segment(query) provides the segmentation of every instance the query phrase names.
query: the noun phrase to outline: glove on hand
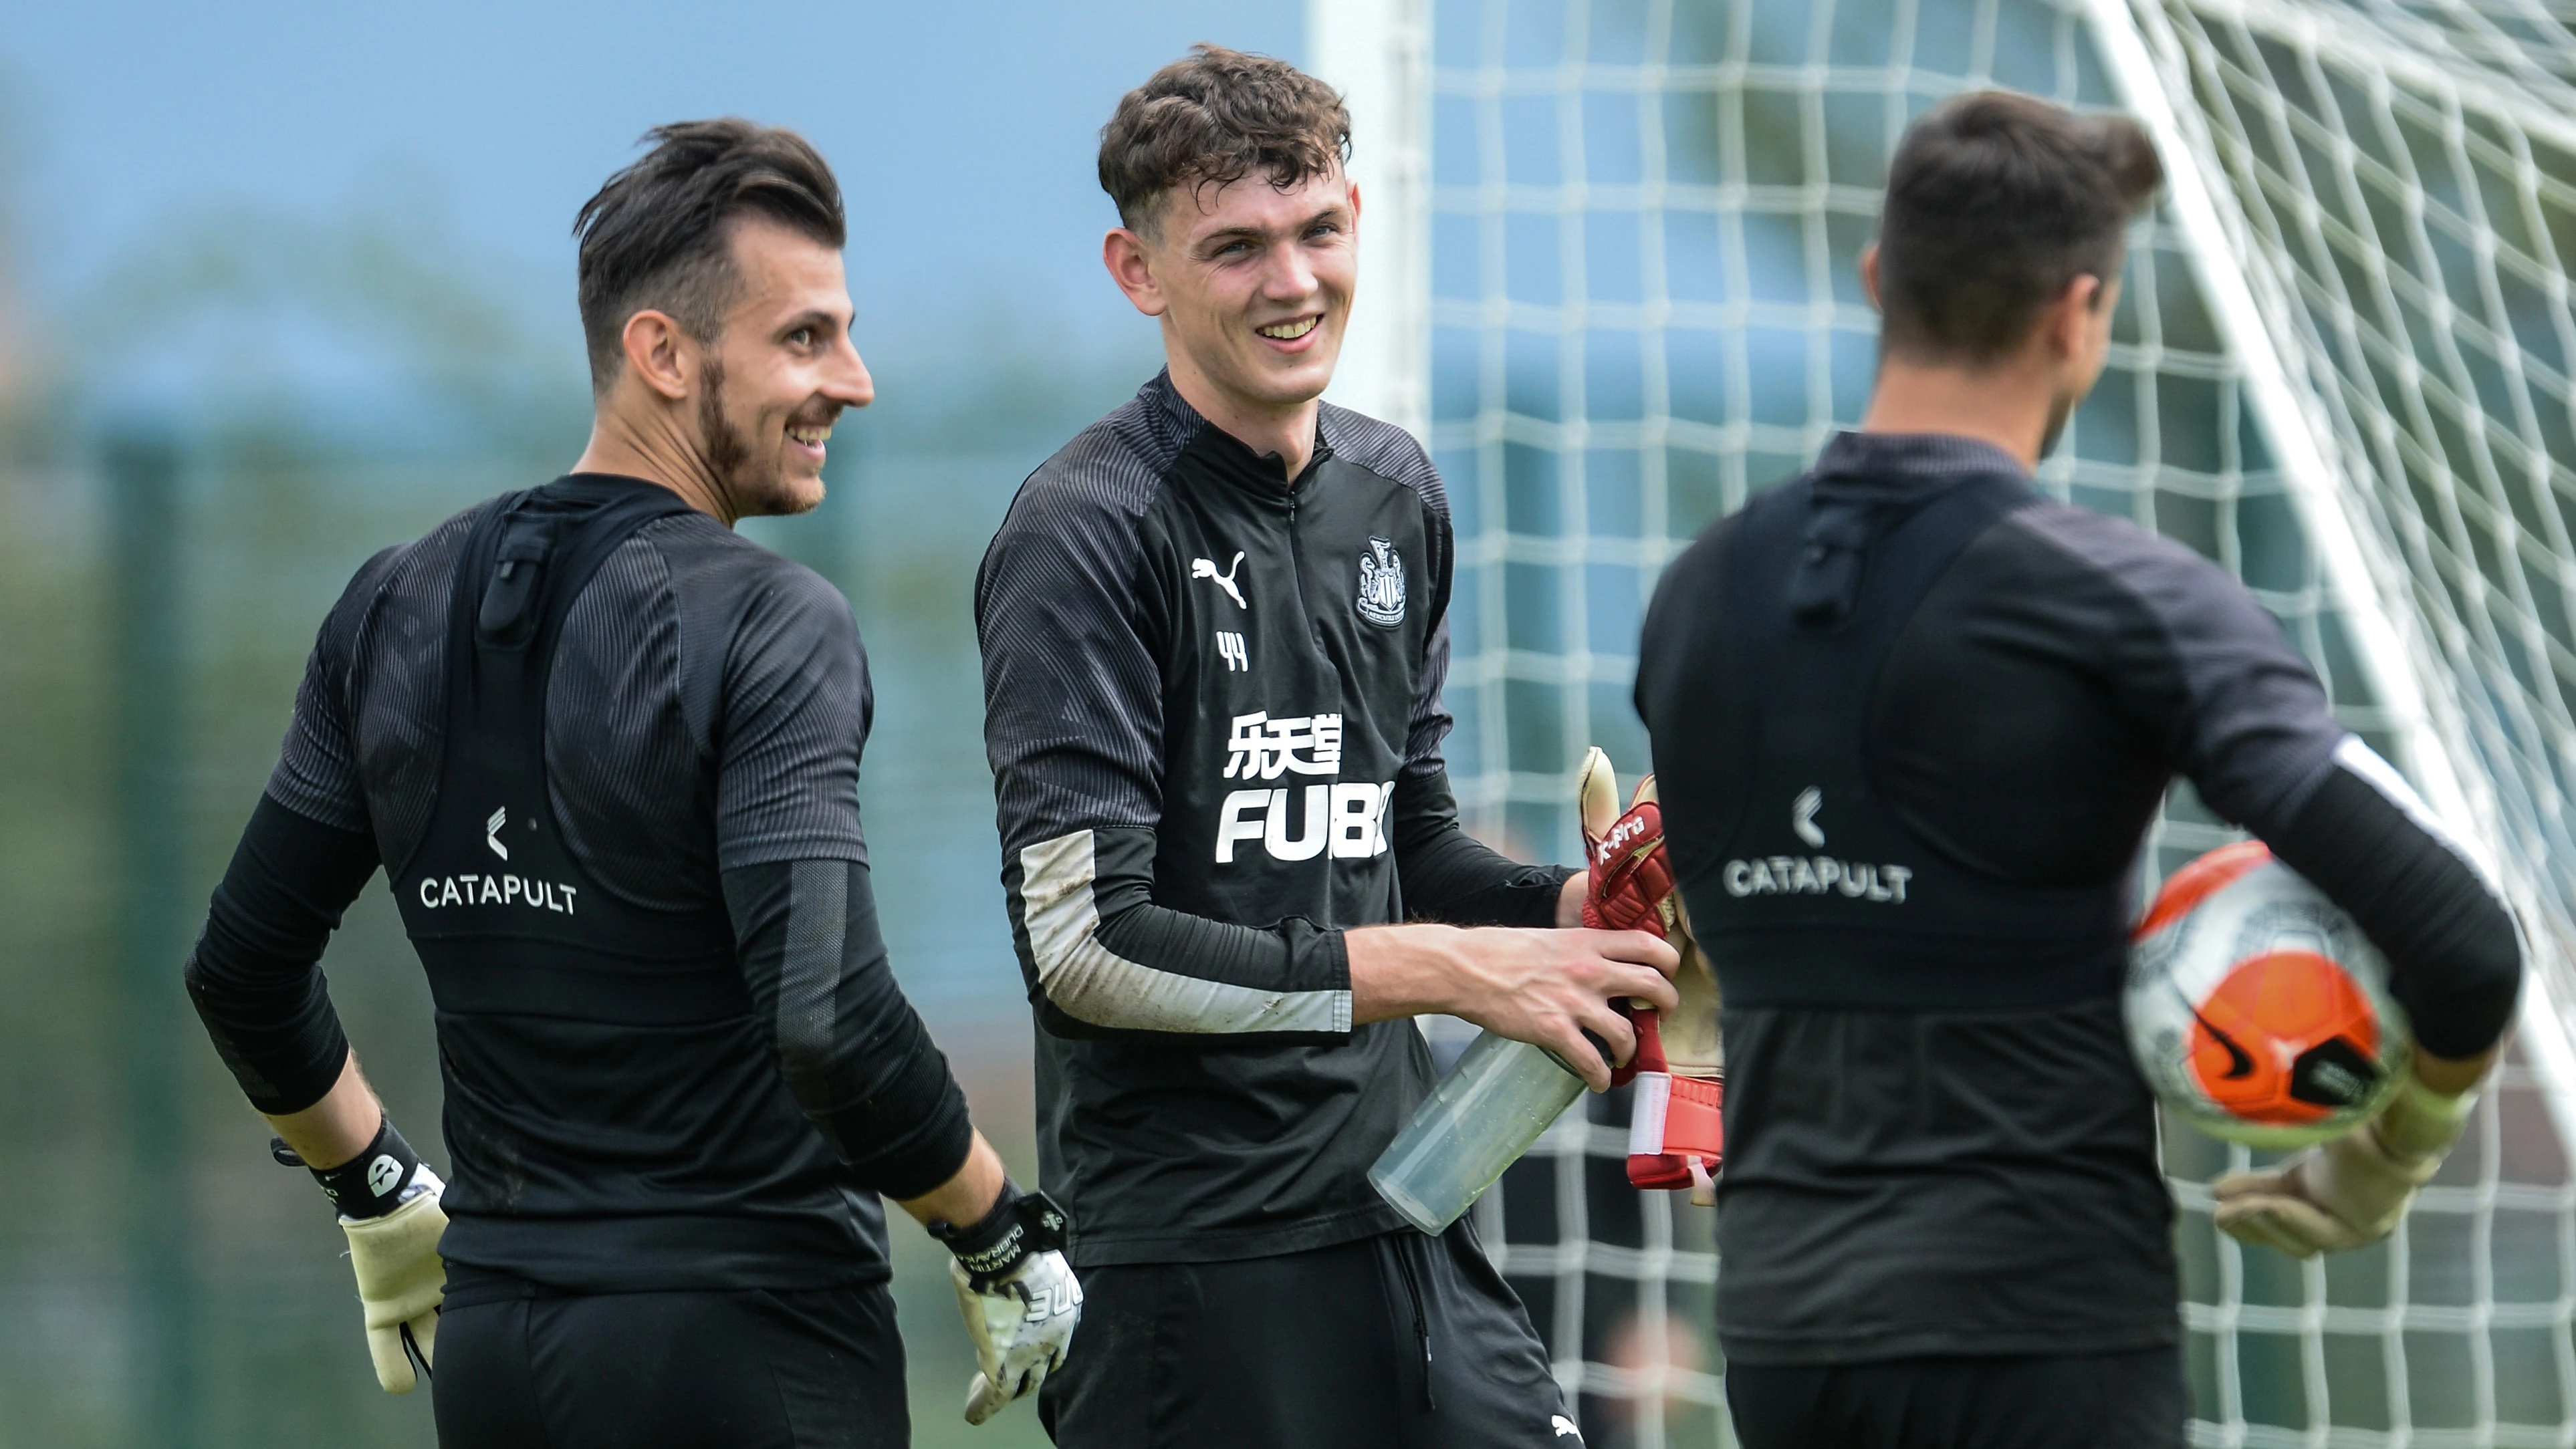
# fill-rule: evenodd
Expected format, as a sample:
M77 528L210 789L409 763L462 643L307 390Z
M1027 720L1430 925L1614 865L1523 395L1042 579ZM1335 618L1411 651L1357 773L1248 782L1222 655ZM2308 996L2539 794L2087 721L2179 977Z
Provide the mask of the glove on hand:
M271 1138L271 1155L280 1165L307 1169L339 1212L364 1311L370 1354L381 1387L390 1394L407 1394L416 1387L415 1361L423 1372L431 1368L445 1273L438 1249L448 1220L441 1205L444 1184L386 1119L366 1149L334 1169L313 1168L281 1138Z
M417 1169L412 1184L420 1190L387 1215L364 1219L341 1218L364 1310L370 1354L381 1386L391 1394L406 1394L416 1388L414 1357L423 1371L431 1368L445 1277L438 1246L448 1220L441 1206L443 1183L425 1164Z
M2396 1098L2379 1115L2345 1135L2314 1147L2275 1169L2229 1175L2213 1183L2215 1225L2240 1241L2302 1258L2364 1246L2385 1237L2402 1218L2417 1189L2433 1177L2447 1153L2462 1134L2475 1099L2474 1092L2447 1097L2434 1092L2408 1071Z
M962 1263L951 1263L951 1274L980 1367L969 1388L964 1410L967 1423L980 1426L1011 1401L1036 1391L1048 1373L1058 1369L1080 1318L1083 1292L1067 1260L1059 1250L1029 1254L1012 1274L979 1290Z
M1582 925L1597 930L1642 930L1669 940L1675 889L1665 848L1660 806L1642 784L1638 802L1606 823L1596 819L1595 810L1605 814L1615 811L1616 781L1605 755L1596 747L1587 758L1584 776L1584 828L1589 870L1581 911Z
M1675 945L1683 960L1675 979L1680 1006L1669 1018L1637 1001L1623 1008L1637 1031L1637 1049L1628 1066L1614 1073L1614 1083L1637 1082L1627 1169L1632 1185L1642 1188L1691 1189L1694 1203L1713 1204L1713 1171L1722 1156L1721 1084L1723 1061L1714 975L1691 935L1687 915L1673 879L1653 775L1641 779L1627 811L1619 812L1615 770L1598 747L1588 751L1578 784L1579 814L1586 840L1589 869L1582 912L1584 924L1599 929L1645 929Z
M1041 1192L1024 1194L1006 1180L1001 1196L982 1221L962 1230L937 1222L930 1229L957 1254L950 1269L964 1321L980 1367L970 1386L963 1413L970 1425L981 1425L1012 1401L1036 1391L1048 1373L1060 1367L1081 1315L1084 1294L1062 1250L1070 1223L1063 1211Z

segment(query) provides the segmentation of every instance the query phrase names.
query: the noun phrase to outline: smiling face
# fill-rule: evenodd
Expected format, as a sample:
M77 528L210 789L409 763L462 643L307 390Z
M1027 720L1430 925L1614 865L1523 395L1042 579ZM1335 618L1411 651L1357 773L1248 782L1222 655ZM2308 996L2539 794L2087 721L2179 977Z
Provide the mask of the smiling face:
M1147 232L1120 229L1110 234L1106 257L1113 275L1139 310L1161 319L1172 369L1185 394L1204 389L1220 411L1252 415L1290 413L1312 404L1331 380L1355 291L1358 194L1339 166L1284 191L1257 173L1222 187L1174 188Z
M729 242L737 289L719 336L702 353L697 412L698 444L715 487L735 517L806 512L822 501L826 441L844 408L866 406L874 397L872 380L849 335L853 312L839 251L786 226L755 217L735 222Z

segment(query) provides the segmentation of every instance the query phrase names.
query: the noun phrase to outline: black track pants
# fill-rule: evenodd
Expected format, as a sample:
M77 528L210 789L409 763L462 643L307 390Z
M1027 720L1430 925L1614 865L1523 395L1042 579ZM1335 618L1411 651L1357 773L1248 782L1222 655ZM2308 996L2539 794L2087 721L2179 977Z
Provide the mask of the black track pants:
M1065 1365L1040 1390L1040 1417L1061 1449L1582 1449L1525 1310L1462 1223L1436 1240L1411 1230L1303 1252L1231 1262L1106 1266L1084 1271L1085 1312Z
M1928 1357L1842 1365L1729 1365L1725 1382L1733 1420L1743 1449L2182 1449L2189 1406L2179 1349L2169 1347L2128 1353L2039 1357Z
M902 1449L910 1442L903 1359L890 1297L882 1286L800 1291L683 1292L524 1297L449 1309L440 1316L433 1393L441 1449Z

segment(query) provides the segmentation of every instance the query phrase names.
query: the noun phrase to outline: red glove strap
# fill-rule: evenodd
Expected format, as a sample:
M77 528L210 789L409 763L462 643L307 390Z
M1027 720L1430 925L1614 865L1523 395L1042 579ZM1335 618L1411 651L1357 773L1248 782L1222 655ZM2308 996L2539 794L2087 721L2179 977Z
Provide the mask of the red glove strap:
M1646 1116L1632 1124L1631 1149L1626 1168L1631 1185L1641 1189L1677 1190L1693 1187L1692 1161L1699 1161L1704 1171L1715 1172L1723 1157L1722 1082L1715 1079L1650 1074L1649 1083L1640 1087L1636 1111ZM1649 1138L1660 1152L1639 1152L1632 1149L1649 1144ZM1657 1108L1656 1098L1660 1098L1660 1123L1652 1120Z
M1667 1105L1664 1144L1667 1152L1700 1157L1713 1164L1722 1159L1725 1136L1722 1115L1723 1082L1717 1079L1673 1076Z

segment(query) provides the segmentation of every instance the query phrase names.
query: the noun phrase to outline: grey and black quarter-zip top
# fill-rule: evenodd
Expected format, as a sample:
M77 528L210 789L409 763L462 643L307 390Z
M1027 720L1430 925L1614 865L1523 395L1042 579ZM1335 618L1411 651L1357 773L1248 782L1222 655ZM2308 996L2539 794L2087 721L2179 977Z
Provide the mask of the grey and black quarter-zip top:
M1038 1021L1038 1114L1044 1183L1072 1211L1078 1264L1226 1260L1324 1246L1401 1226L1365 1182L1365 1171L1428 1088L1430 1060L1409 1021L1354 1026L1343 929L1424 917L1462 924L1550 924L1565 870L1510 863L1462 833L1440 753L1453 545L1444 492L1421 446L1398 428L1325 405L1314 460L1297 479L1198 416L1162 375L1050 459L1022 487L978 573L977 611L1008 898L1016 946Z

